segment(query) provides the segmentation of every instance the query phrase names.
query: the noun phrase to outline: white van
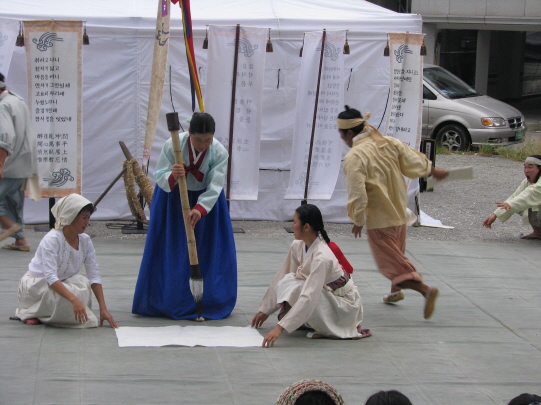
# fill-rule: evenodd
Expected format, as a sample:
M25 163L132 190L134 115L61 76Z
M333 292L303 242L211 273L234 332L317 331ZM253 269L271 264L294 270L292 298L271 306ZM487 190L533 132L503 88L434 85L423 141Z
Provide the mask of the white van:
M508 145L523 141L526 129L523 115L515 108L503 102L481 94L448 71L438 66L432 65L424 65L423 74L423 89L422 134L423 138L435 139L438 145L447 147L451 150L467 150L472 145L492 144L501 145Z

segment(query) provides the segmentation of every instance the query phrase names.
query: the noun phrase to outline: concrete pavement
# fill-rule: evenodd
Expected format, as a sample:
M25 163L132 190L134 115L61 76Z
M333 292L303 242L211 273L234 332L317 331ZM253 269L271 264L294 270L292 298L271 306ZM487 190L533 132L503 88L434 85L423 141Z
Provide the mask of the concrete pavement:
M364 327L372 330L374 336L359 341L309 340L302 331L282 335L274 348L219 348L205 347L119 348L114 331L108 327L85 330L62 329L41 325L32 327L8 319L17 306L17 285L39 243L39 236L31 236L31 254L0 250L1 271L0 276L0 404L273 404L281 392L290 384L304 378L318 378L335 386L348 404L363 404L367 397L378 390L399 389L416 404L475 405L504 404L523 391L540 394L541 334L541 295L538 290L541 280L541 241L508 244L408 241L408 254L429 285L437 286L441 293L433 318L425 321L422 316L423 298L415 292L406 291L406 299L395 305L382 304L381 296L389 290L389 282L376 269L366 240L335 239L355 268L354 277L364 301ZM287 252L292 236L284 232L284 236L255 238L237 233L239 286L237 306L229 318L218 321L206 321L207 326L245 326L250 322L271 279ZM140 240L116 240L95 238L94 242L98 255L108 307L120 326L140 326L193 325L193 322L131 315L131 303L144 243ZM265 335L277 322L273 315L259 332Z

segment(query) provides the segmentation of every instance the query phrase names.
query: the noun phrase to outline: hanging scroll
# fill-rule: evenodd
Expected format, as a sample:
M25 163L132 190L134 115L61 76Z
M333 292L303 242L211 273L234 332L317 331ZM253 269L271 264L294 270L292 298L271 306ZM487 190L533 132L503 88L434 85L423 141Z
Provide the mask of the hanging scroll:
M81 193L82 106L82 21L41 20L39 21L25 21L24 26L29 88L29 106L32 116L32 123L37 139L37 159L42 197L62 197L72 193Z
M291 170L288 189L284 199L304 199L308 168L308 161L311 153L310 171L308 185L307 199L324 200L330 200L339 174L343 148L336 124L336 118L343 107L344 91L344 60L343 49L346 35L345 31L326 31L321 74L319 78L319 73L322 36L322 31L306 33L305 38L298 87L296 106L296 116L291 163ZM314 120L314 110L318 80L320 80L319 93L317 100L317 112ZM315 123L313 143L311 141L312 130Z
M231 159L230 200L257 200L259 184L259 164L263 84L264 77L267 34L268 30L264 28L240 27L234 107L233 117L224 100L231 100L236 27L209 26L209 48L207 82L205 98L206 111L212 115L217 123L215 137L228 149L230 137L228 130L233 123L233 131L230 160Z
M389 33L390 61L390 94L387 108L388 112L385 135L394 137L401 140L414 149L419 150L421 134L422 82L422 59L420 51L424 34L396 33Z

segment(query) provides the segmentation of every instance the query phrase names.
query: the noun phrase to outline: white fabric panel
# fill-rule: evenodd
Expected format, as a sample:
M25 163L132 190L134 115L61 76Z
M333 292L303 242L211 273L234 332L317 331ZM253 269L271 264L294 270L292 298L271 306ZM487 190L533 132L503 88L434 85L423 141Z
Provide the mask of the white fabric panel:
M258 193L261 122L263 102L262 97L265 68L267 30L261 28L239 27L239 43L237 57L234 109L233 119L231 116L231 104L233 76L235 64L235 53L236 27L226 27L210 26L209 31L209 50L205 99L205 110L214 117L216 124L215 138L230 151L231 176L227 179L229 191L226 186L226 197L232 200L257 200ZM231 134L231 124L234 129Z
M288 220L301 201L283 199L288 184L295 115L295 104L301 59L299 55L303 32L347 29L351 55L344 55L345 69L344 87L346 104L372 114L369 123L377 127L384 114L389 86L389 60L382 55L388 31L421 33L420 16L395 13L365 1L349 0L333 3L320 0L262 0L255 3L244 0L222 1L208 0L192 4L194 47L204 96L208 50L201 49L207 24L270 28L274 52L266 54L263 96L259 188L258 201L231 201L232 219ZM118 2L99 0L90 2L49 0L46 8L36 0L0 1L0 18L28 19L69 18L86 20L91 45L83 47L83 196L94 202L121 170L124 158L117 141L124 141L133 155L142 160L156 16L155 1L137 0ZM191 102L188 73L181 26L181 10L174 4L171 8L171 35L165 86L160 115L150 158L149 173L153 172L156 158L169 135L164 114L173 111L169 92L171 83L174 106L185 130L185 120L191 116ZM121 179L100 203L93 219L127 219L131 217ZM346 194L343 176L340 170L337 184L330 201L310 201L321 207L326 221L348 222L345 208ZM8 75L8 86L26 99L27 85L24 48L15 47ZM48 200L38 202L25 201L25 220L29 223L48 221Z
M0 18L0 73L7 75L9 68L18 33L19 24L16 20Z
M420 50L424 34L389 33L390 53L389 59L390 65L390 91L388 99L387 110L386 135L399 139L418 151L421 137L422 81L422 58L420 54ZM415 201L420 188L418 179L405 179L408 183L408 208L417 215L419 214Z
M81 193L82 168L81 157L82 127L81 129L82 79L81 65L82 21L51 23L27 21L24 25L27 56L28 79L30 83L29 104L33 125L37 140L37 153L39 184L43 196L62 197L72 193Z
M345 42L346 31L325 32L323 58L322 51L323 32L305 33L303 54L296 103L296 116L292 154L292 163L290 179L285 199L304 199L306 189L306 199L330 199L337 179L343 142L337 136L336 117L343 108L344 68L343 46ZM315 112L316 94L317 92L317 113Z
M115 330L119 347L132 347L136 346L153 347L157 347L175 345L192 347L196 346L217 347L260 347L263 341L263 336L259 333L257 329L250 327L241 327L225 326L221 327L197 326L176 326L154 327L120 327Z

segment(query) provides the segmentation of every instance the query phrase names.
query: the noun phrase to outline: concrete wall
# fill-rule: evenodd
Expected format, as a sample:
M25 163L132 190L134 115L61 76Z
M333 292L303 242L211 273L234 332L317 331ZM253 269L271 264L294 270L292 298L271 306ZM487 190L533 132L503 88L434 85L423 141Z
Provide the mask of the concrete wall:
M541 17L541 0L412 0L412 8L411 12L426 15L455 16L481 17L485 16L490 17Z

